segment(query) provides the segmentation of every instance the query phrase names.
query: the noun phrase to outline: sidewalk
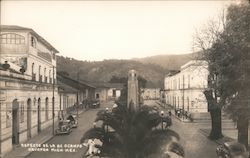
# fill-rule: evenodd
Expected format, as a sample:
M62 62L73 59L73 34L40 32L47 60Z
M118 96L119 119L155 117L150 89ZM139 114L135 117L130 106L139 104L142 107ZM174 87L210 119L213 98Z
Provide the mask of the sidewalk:
M47 128L43 130L37 135L22 144L43 144L45 143L54 137L52 134L52 125ZM24 158L30 154L31 152L32 151L28 151L27 148L24 148L20 146L22 145L18 145L11 151L4 156L2 157L5 158ZM80 114L88 110L82 109L84 110L80 109L78 114ZM57 121L55 121L55 127L57 127Z
M225 142L234 141L236 140L232 138L225 135L223 135L225 136L217 140L214 140L214 142L215 142L219 145L223 144ZM211 129L200 129L201 133L207 137L209 136L210 130Z
M189 120L191 119L186 118L185 116L183 117L179 117L176 115L175 114L174 108L173 110L170 106L166 105L162 105L162 103L158 101L155 101L156 103L164 109L167 110L171 110L172 116L173 116L178 120L186 123L193 122Z
M51 126L47 128L42 131L42 132L30 139L26 142L23 144L42 144L48 141L53 138L52 131L52 126ZM28 148L24 148L19 145L20 146L15 147L12 151L6 154L3 158L24 158L31 153L31 152L26 149Z

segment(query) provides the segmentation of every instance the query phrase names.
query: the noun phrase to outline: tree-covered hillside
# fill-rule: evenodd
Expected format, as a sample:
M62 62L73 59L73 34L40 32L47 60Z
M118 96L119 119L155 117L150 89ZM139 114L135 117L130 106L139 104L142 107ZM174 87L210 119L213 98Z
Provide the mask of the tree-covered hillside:
M168 73L168 69L167 69L155 64L144 64L140 62L132 60L106 60L93 62L76 60L76 59L61 56L57 56L57 71L60 72L68 73L70 77L77 79L77 72L79 72L79 79L91 82L107 82L114 76L122 77L126 77L129 70L134 69L138 72L140 76L141 76L147 80L147 87L163 87L164 76Z

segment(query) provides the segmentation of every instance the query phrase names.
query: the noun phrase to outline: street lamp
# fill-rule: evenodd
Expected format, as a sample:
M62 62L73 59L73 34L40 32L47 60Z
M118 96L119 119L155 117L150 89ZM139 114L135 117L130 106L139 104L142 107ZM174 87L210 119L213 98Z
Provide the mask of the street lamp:
M105 110L106 115L107 114L109 110L108 106ZM108 134L108 124L106 124L106 131ZM106 122L107 120L107 115L105 120Z
M108 106L105 110L105 123L104 127L105 135L105 140L108 140L107 136L108 138L108 128L107 119L108 119L106 114L107 114L109 110ZM106 129L105 127L106 125Z
M164 111L159 112L161 113L161 125L163 131L163 121Z

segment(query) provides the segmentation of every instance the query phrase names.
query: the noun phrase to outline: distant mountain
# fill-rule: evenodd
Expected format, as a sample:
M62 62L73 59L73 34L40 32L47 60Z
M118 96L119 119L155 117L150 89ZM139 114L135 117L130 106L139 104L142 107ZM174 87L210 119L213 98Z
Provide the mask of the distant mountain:
M196 58L197 54L198 53L193 53L191 54L173 55L159 55L153 56L142 58L135 58L132 60L138 61L145 64L156 64L161 66L169 70L179 70L181 65L183 65L189 61Z
M192 56L191 54L186 54L184 55L160 55L149 57L137 59L125 60L107 60L91 62L87 61L82 61L71 58L61 56L57 56L57 71L64 74L68 75L73 78L77 79L77 72L79 72L79 79L90 82L108 82L113 76L122 77L126 77L129 70L134 69L138 72L138 74L147 80L147 87L163 87L164 79L165 75L171 70L179 69L181 65L182 65L191 60Z
M129 70L134 69L138 72L138 74L147 80L147 87L163 87L163 82L165 74L169 73L168 72L168 69L162 68L161 66L154 64L144 64L140 62L132 60L107 60L94 62L82 61L71 58L63 57L58 55L57 60L57 72L65 74L75 79L77 79L77 72L79 72L79 79L82 80L90 82L109 82L112 77L113 76L122 77L126 77Z

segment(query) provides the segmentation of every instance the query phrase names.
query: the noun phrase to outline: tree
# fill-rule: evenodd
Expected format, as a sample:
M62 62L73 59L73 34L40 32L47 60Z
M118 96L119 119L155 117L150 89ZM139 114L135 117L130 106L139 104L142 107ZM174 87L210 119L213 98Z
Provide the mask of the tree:
M204 94L208 103L208 111L210 112L211 120L211 129L209 137L211 139L218 139L224 136L222 134L221 115L221 111L223 104L223 100L219 99L220 88L218 84L219 79L218 72L219 68L217 64L216 64L218 59L219 60L221 56L221 50L213 50L212 47L215 47L215 43L220 39L222 31L223 31L224 23L224 11L222 15L217 21L215 20L210 20L205 27L201 30L196 32L195 36L194 47L195 47L202 51L200 51L197 58L200 59L206 60L208 64L209 75L208 76L208 83L207 88L204 92Z
M156 128L161 122L161 117L157 109L153 108L154 107L143 106L137 111L130 111L126 105L122 105L118 103L118 107L112 109L112 112L100 111L97 115L96 121L103 121L103 127L98 127L91 129L84 134L81 140L83 143L85 139L95 138L99 138L103 143L101 150L102 154L110 157L129 158L137 158L170 157L171 153L176 154L180 156L184 156L184 151L182 147L178 142L179 138L178 134L171 130L161 130ZM106 130L108 125L108 129L111 131Z
M238 134L238 142L242 143L248 147L248 124L250 116L250 86L249 88L250 82L250 19L250 3L242 3L238 5L231 5L228 9L228 13L226 19L226 25L220 40L215 44L219 43L219 47L225 52L221 61L217 63L220 69L219 73L221 76L222 80L219 86L222 92L221 97L225 102L225 107L227 111L233 119L237 122Z
M208 101L209 107L214 109L218 109L218 116L222 107L224 107L227 113L237 122L238 134L238 141L242 143L248 147L248 126L250 109L249 105L250 87L249 89L250 81L250 12L250 7L249 3L241 3L237 5L232 5L228 8L227 12L226 19L223 23L223 30L217 31L211 26L207 37L213 37L209 44L211 44L204 51L205 58L208 62L209 66L209 71L210 73L208 82L209 88L205 93ZM203 39L198 42L201 45L205 43ZM211 110L210 112L212 117Z

